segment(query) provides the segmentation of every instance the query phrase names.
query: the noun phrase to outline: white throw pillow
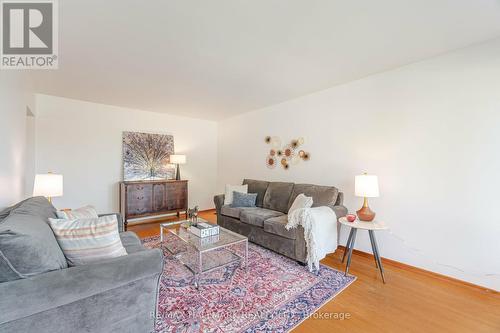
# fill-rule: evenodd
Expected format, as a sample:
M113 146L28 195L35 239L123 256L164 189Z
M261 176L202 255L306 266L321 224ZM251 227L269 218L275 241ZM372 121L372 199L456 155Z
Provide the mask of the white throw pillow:
M98 218L98 215L96 210L93 206L89 205L83 207L72 210L60 210L56 212L57 217L60 219L68 219L89 218Z
M232 204L233 200L233 191L244 193L248 193L248 186L247 184L245 185L226 185L225 188L225 192L224 205L228 205Z
M75 266L88 264L106 259L122 256L128 254L122 244L118 230L118 222L115 215L96 218L68 219L55 219L49 218L49 222L57 241L65 256L70 266Z
M307 196L302 193L297 196L289 209L288 214L290 214L294 211L298 209L304 208L308 208L312 207L313 203L313 198Z

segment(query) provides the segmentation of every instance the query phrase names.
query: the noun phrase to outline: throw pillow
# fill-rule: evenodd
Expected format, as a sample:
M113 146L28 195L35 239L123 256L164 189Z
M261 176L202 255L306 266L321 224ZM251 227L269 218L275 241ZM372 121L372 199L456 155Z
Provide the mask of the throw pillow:
M65 219L49 219L49 223L60 246L70 266L75 266L88 264L105 259L118 257L128 254L122 244L118 230L118 223L116 215L110 215L97 218Z
M224 205L230 205L233 201L233 193L234 191L242 193L247 193L248 191L248 185L226 185L225 188L225 192Z
M58 218L61 219L69 219L90 218L98 218L98 215L96 210L93 206L89 205L83 207L72 210L60 210L56 212Z
M255 207L256 205L257 193L243 193L235 191L233 191L233 201L231 205L231 207Z
M308 197L302 193L297 196L292 204L289 209L288 212L289 215L294 211L298 209L304 208L308 208L312 207L313 203L313 199L312 197Z

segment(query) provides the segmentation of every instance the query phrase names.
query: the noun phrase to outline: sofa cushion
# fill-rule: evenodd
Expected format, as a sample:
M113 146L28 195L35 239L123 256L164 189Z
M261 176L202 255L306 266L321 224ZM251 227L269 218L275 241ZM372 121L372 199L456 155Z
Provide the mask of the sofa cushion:
M270 218L264 221L264 230L269 233L284 237L290 239L297 239L297 234L298 228L292 228L288 231L285 227L288 221L287 219L288 215L281 215L281 216Z
M269 184L269 182L265 181L256 180L248 179L244 179L243 182L244 185L248 185L248 193L257 193L257 197L256 204L257 207L263 207L263 203L265 194Z
M240 221L254 226L263 227L264 221L270 218L278 216L285 215L283 213L276 211L263 208L254 208L250 209L242 210L240 214Z
M56 218L56 210L52 204L45 197L41 196L37 196L25 200L18 205L14 205L17 207L12 210L11 214L23 214L42 217L44 219L45 225L48 225L48 218Z
M9 215L4 219L0 225L0 282L4 282L32 276L42 273L68 267L66 260L57 242L51 229L48 224L48 218L56 218L55 209L45 197L36 197L25 201L16 208L12 209Z
M232 217L238 219L240 218L240 214L243 209L248 209L250 208L242 207L233 207L230 205L225 205L221 207L221 215Z
M17 208L29 200L31 200L34 198L30 198L19 202L12 206L6 208L1 211L0 212L0 223L7 217L9 216L10 212Z
M289 201L288 207L292 207L291 206L298 195L302 193L305 195L313 198L313 203L312 207L327 206L334 206L337 200L338 194L338 189L332 186L321 186L309 184L295 184Z
M263 208L279 211L283 213L287 213L288 211L290 198L294 185L293 183L281 182L271 182L268 187L265 194L263 204Z
M120 238L123 246L128 254L131 254L136 252L145 251L146 249L142 244L142 243L138 236L133 232L129 231L125 232L120 233Z

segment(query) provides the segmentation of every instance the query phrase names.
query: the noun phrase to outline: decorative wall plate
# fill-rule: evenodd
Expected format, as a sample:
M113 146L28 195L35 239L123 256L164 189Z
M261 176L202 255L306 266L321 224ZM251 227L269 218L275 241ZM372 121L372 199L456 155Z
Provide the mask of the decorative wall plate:
M266 159L266 163L267 167L271 169L275 168L277 161L276 163L276 158L274 156L268 155Z
M267 144L271 145L271 148L266 159L266 165L271 169L275 168L278 163L278 160L283 169L288 170L291 165L296 165L302 161L308 161L310 158L310 154L302 149L298 150L301 145L303 145L304 141L302 137L292 140L288 143L283 146L281 144L281 139L276 136L266 136L264 141Z

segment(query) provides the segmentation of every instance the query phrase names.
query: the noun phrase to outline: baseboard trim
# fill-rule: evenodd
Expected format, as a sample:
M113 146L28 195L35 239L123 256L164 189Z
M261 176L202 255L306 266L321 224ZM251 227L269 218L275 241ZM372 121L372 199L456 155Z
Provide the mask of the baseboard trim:
M487 293L500 294L500 292L489 288L477 285L472 283L448 276L413 266L400 262L394 260L381 257L383 264L402 269L410 271L431 277L440 279L457 285L464 286L480 290ZM361 250L353 249L353 254L354 254L374 260L373 254L362 251ZM337 248L337 250L345 251L345 246L339 245ZM333 257L333 254L328 254L327 256Z

